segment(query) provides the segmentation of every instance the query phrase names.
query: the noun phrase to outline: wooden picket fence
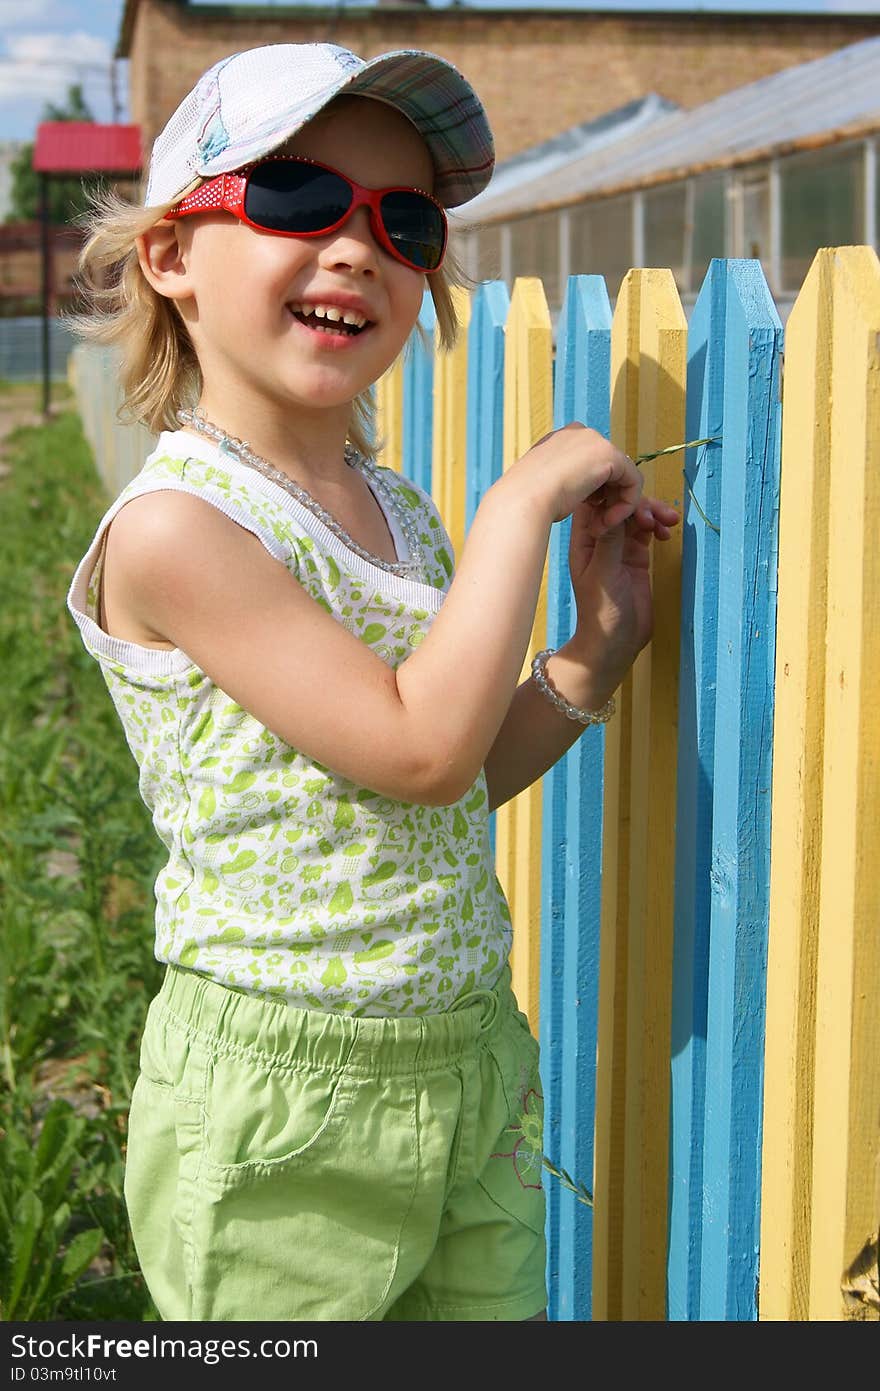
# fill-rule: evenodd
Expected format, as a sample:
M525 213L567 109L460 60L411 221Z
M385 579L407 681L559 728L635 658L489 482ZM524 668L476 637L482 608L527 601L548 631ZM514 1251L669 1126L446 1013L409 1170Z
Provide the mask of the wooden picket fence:
M540 280L484 284L461 301L462 339L452 354L435 354L417 338L378 389L385 461L432 491L459 554L480 496L508 465L550 428L578 418L634 455L712 435L718 442L645 465L646 490L683 510L683 526L653 554L654 639L636 661L609 726L590 729L542 781L493 813L497 871L512 908L514 988L542 1044L547 1157L594 1192L593 1209L547 1178L551 1317L560 1320L788 1320L880 1317L876 1288L880 1190L880 603L880 267L870 247L820 250L788 319L783 400L783 329L758 261L713 261L688 324L669 270L632 269L612 309L601 277L572 276L555 336ZM572 630L566 522L554 528L530 652L565 642ZM421 323L430 334L434 314L427 300Z
M684 515L670 542L653 548L654 635L618 695L618 713L607 726L589 729L543 780L492 814L496 868L512 909L514 989L541 1042L547 1158L593 1192L591 1208L548 1174L548 1273L552 1320L878 1320L877 1237L880 1217L880 605L880 262L868 246L820 250L783 329L757 261L713 261L688 323L669 270L632 269L613 309L600 276L572 276L555 334L540 280L485 284L457 299L463 334L452 353L433 352L434 312L429 296L406 354L378 385L382 459L433 493L459 555L481 496L506 467L551 427L578 418L634 455L709 435L717 442L644 465L646 493L670 500ZM86 425L108 485L120 487L135 470L112 459L142 458L142 439L120 451L95 379L112 377L93 350L79 350L73 374ZM530 650L563 644L573 629L566 522L554 526Z

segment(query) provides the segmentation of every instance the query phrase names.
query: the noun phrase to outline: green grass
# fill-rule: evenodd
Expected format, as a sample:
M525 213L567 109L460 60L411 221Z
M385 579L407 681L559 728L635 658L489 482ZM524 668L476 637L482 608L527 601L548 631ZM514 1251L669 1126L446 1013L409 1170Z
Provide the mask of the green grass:
M163 853L137 791L137 771L96 662L86 653L65 604L67 586L109 500L99 481L76 415L67 409L42 426L18 429L4 444L0 499L0 639L4 678L0 686L0 1299L2 1320L143 1320L157 1317L138 1268L126 1218L122 1189L127 1114L146 1006L159 984L161 969L153 956L153 881ZM26 403L27 388L2 383L0 402L6 409L14 396ZM29 388L34 412L39 410L39 394Z

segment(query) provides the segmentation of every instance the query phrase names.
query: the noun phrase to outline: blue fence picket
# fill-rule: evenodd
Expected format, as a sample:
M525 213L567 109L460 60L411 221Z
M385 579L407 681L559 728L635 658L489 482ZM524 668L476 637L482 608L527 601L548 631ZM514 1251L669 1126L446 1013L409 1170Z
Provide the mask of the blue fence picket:
M709 945L700 1299L700 1321L755 1319L760 1225L760 1171L769 876L781 406L780 377L783 329L757 260L725 262L724 383L714 764L715 778Z
M505 327L510 301L505 282L487 281L479 284L472 301L468 343L467 415L466 452L467 464L465 532L469 530L481 498L503 472L503 402ZM494 811L489 818L490 845L494 856L496 819Z
M684 492L678 742L670 1125L669 1236L667 1268L667 1313L669 1320L691 1320L699 1318L700 1261L706 1026L714 776L715 686L719 568L719 537L715 529L720 513L720 443L687 452L684 464L689 491ZM686 430L688 440L724 434L724 344L727 277L723 262L716 260L711 264L689 322Z
M467 417L466 451L467 455L466 505L465 526L469 530L481 499L490 486L501 476L503 464L504 329L510 302L506 284L500 281L488 281L481 283L473 296L468 342Z
M564 758L549 771L544 782L542 842L542 926L539 1018L545 1110L545 1151L553 1162L592 1190L599 963L604 731L601 726L585 732ZM559 326L554 392L554 426L578 420L608 435L610 431L611 308L604 280L596 275L570 277ZM564 1321L591 1318L592 1214L588 1207L551 1177L547 1181L549 1318ZM550 542L547 629L549 646L557 647L567 640L575 623L568 566L570 518L552 529Z
M436 315L430 291L425 291L418 324L422 331L414 330L407 344L404 357L403 426L402 434L403 472L428 493L432 492L433 388L433 338Z

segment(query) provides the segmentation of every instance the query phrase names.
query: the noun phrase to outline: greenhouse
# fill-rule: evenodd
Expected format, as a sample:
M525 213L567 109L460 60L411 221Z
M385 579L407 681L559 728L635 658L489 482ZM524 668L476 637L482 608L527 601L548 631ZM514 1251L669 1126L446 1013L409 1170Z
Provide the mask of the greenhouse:
M613 301L626 271L633 266L670 267L687 310L692 305L712 257L758 258L782 314L788 311L819 246L877 245L880 199L877 175L877 146L880 129L880 38L872 38L736 89L698 107L686 111L653 94L501 163L488 189L455 218L459 254L468 275L476 281L538 275L543 281L552 312L558 311L569 274L602 273Z

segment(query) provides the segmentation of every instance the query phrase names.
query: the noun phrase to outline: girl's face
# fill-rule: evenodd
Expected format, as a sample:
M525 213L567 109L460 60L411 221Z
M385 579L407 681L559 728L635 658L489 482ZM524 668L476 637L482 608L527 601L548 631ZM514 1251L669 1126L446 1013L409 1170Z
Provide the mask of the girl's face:
M251 404L336 412L346 419L352 399L379 378L399 354L418 316L427 279L389 255L372 236L367 208L361 207L336 231L325 236L300 239L252 229L228 213L198 215L176 223L189 296L178 296L202 368L205 413L245 394ZM433 166L425 144L413 126L393 108L368 98L338 98L277 153L304 155L332 166L368 187L401 185L433 189ZM369 322L358 334L330 331L305 321L303 310L319 306L353 310Z

